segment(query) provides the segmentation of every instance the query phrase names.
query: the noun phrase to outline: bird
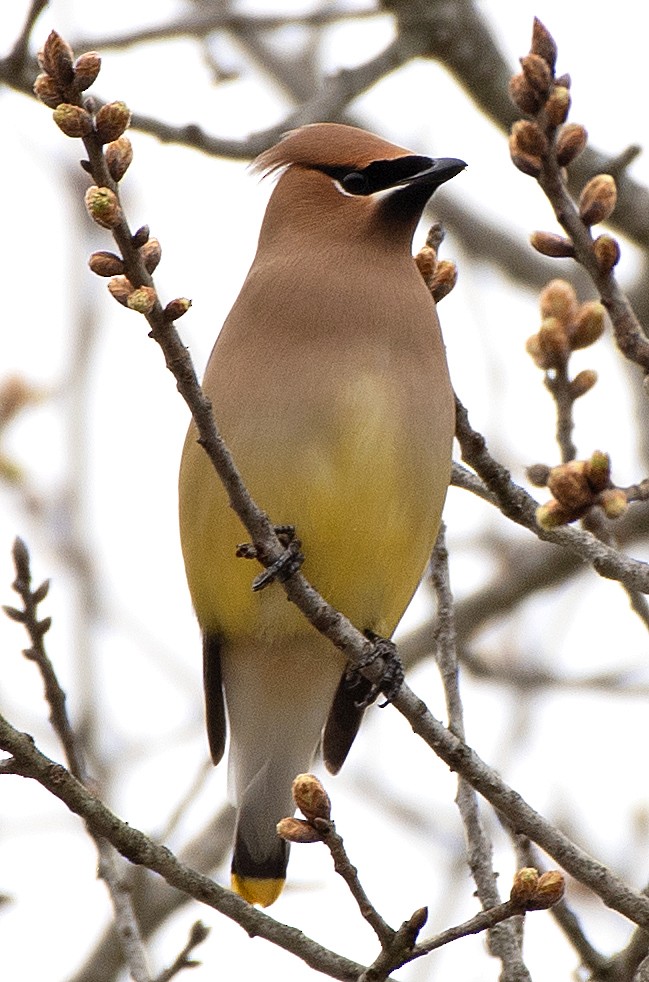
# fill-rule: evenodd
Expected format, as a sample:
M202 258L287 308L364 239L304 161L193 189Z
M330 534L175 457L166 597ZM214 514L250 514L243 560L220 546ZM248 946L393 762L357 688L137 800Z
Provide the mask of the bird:
M218 425L252 497L277 526L295 526L304 557L303 574L322 596L370 637L391 637L422 577L437 535L450 475L455 403L435 305L412 256L412 238L426 203L437 187L465 169L463 160L422 156L357 127L334 123L315 123L293 130L255 160L252 168L263 175L280 173L265 211L253 264L210 354L203 383ZM243 531L191 422L183 449L179 480L180 537L188 585L202 635L206 725L213 763L222 759L230 731L228 784L237 808L230 886L246 900L264 907L277 900L286 879L288 844L276 835L276 823L293 812L291 785L295 776L308 770L319 747L328 770L336 774L345 760L363 716L362 698L346 681L347 659L301 615L278 586L253 593L249 565L235 553Z

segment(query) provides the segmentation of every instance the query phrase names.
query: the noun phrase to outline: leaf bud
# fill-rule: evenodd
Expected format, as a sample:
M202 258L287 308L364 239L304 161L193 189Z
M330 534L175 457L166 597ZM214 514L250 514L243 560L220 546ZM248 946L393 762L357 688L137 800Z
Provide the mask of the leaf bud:
M610 486L611 478L611 463L609 455L604 452L598 450L593 452L589 460L585 462L585 474L592 489L596 492L602 491Z
M530 245L544 256L549 256L554 259L572 259L575 254L575 248L571 241L553 232L533 232L530 236Z
M132 161L133 155L132 145L128 137L122 135L117 139L107 144L104 151L105 159L111 176L117 183L121 180L126 172Z
M572 512L579 512L593 504L593 492L585 473L586 462L573 460L552 468L547 482L547 486L553 495L562 506Z
M432 297L436 304L438 303L451 292L457 283L458 273L456 264L450 260L442 260L438 264L429 287Z
M54 78L59 85L65 87L73 81L73 51L69 44L55 31L51 31L42 50L38 53L37 58L42 69Z
M526 469L526 474L529 481L536 487L543 487L547 486L547 482L550 474L550 468L546 465L541 463L532 465Z
M534 868L522 868L516 872L510 893L510 899L516 903L526 907L531 899L535 896L539 879L538 871Z
M570 345L573 350L588 347L597 341L603 333L605 321L605 309L599 301L589 301L581 305L572 326L570 333Z
M579 212L582 220L588 227L608 219L616 207L617 191L613 176L606 174L600 174L593 177L586 185L582 191L579 202Z
M610 488L601 492L599 501L606 515L610 519L616 519L620 517L627 511L628 503L626 494L621 488Z
M549 531L561 526L573 520L576 516L572 515L569 510L565 509L556 499L551 499L544 504L539 506L536 511L536 521L540 528Z
M292 794L296 805L308 820L319 818L329 820L331 813L331 805L329 797L320 781L312 774L300 774L294 780L292 786Z
M534 178L538 178L542 171L543 166L541 158L537 156L521 152L517 146L513 136L510 136L509 142L510 156L515 167L525 174Z
M530 237L530 242L534 249L543 255L555 258L573 258L575 254L573 243L568 239L558 234L542 231L534 231Z
M142 286L136 289L128 296L126 305L128 308L145 315L150 313L156 302L157 297L154 287Z
M37 77L34 83L33 88L34 93L38 99L50 108L55 109L57 106L65 101L61 90L54 79L48 73L41 73Z
M129 280L124 276L115 276L108 282L108 289L112 296L122 305L127 306L129 297L133 291L133 287Z
M102 227L109 229L116 227L122 219L122 214L118 199L114 192L108 188L100 188L96 186L92 186L86 191L85 198L86 207L91 218Z
M437 250L427 244L419 250L415 258L415 262L424 281L429 289L437 264Z
M118 139L124 132L130 123L131 115L130 111L124 102L118 101L103 105L96 114L95 125L97 135L101 143L109 143Z
M569 384L569 392L572 399L575 400L583 396L596 384L598 378L597 371L587 369L579 372Z
M93 126L92 118L88 112L81 107L72 104L64 103L60 103L55 109L53 113L53 119L57 125L65 135L74 138L79 138L87 135L92 132Z
M520 73L512 77L509 82L509 94L512 101L521 111L529 115L533 115L538 112L541 105L541 100L536 91L532 88L524 74Z
M535 16L533 26L533 30L531 46L531 52L542 57L552 72L554 72L557 54L557 45L549 31L539 19Z
M539 55L535 53L531 53L519 59L526 79L531 87L539 96L543 97L547 96L553 81L552 72L546 61Z
M550 281L541 292L539 300L540 311L543 318L557 318L565 325L570 324L576 316L579 308L575 288L564 279L558 278Z
M279 837L286 841L294 843L306 843L321 842L322 838L318 831L309 822L293 817L287 817L282 819L277 823L276 830Z
M154 238L150 238L140 250L140 254L148 272L152 274L160 262L161 256L161 247L159 241Z
M74 88L79 92L84 91L90 87L95 81L98 76L101 66L101 56L96 52L92 51L84 54L79 57L74 64Z
M616 239L607 234L603 234L596 238L593 244L593 249L598 266L601 272L608 273L619 261L621 253L620 246Z
M124 264L122 259L114 253L107 251L97 251L90 256L88 263L91 270L97 275L104 277L109 277L121 275L124 271Z
M513 124L511 133L512 137L512 146L515 147L517 152L541 157L548 152L548 142L547 138L540 128L537 123L529 120L518 120Z
M539 877L536 892L531 902L532 909L537 910L547 909L557 903L563 898L565 891L565 880L563 874L557 870L551 870L544 873Z
M570 123L562 127L557 138L556 151L557 162L562 166L567 166L582 153L586 146L588 138L586 129L580 124Z
M143 225L133 234L131 242L134 248L139 249L148 241L150 233L149 225Z
M185 314L190 308L192 304L191 300L184 298L176 298L168 303L165 308L164 311L165 320L169 322L177 320Z
M564 123L568 115L571 103L570 91L566 87L560 86L555 86L547 99L545 106L545 110L548 121L554 126L559 126Z

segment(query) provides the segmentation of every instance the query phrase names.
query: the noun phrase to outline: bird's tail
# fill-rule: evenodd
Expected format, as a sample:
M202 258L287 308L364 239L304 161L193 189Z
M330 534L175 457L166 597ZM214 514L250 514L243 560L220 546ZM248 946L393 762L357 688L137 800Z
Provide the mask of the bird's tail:
M232 869L232 888L250 902L267 906L278 897L284 884L288 859L288 844L279 838L276 831L277 822L294 812L291 789L293 779L310 768L344 663L328 642L316 635L306 643L303 637L283 644L280 652L271 645L252 644L243 651L241 646L230 656L225 649L223 663L225 688L231 727L230 763L230 784L238 810Z

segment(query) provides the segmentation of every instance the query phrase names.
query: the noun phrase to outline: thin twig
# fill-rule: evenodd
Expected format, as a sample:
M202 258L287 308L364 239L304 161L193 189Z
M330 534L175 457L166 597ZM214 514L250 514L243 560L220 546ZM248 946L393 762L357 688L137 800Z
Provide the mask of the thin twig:
M453 597L451 589L444 526L439 531L431 565L431 579L437 599L437 627L436 632L437 660L444 688L449 720L449 730L461 740L465 739L463 708L459 684ZM492 844L481 817L476 792L460 774L456 798L465 831L468 861L477 889L478 896L484 909L496 908L501 902L493 866L493 851ZM516 923L503 918L502 926L491 931L489 943L492 954L502 960L502 982L528 982L531 978L522 958L522 940Z

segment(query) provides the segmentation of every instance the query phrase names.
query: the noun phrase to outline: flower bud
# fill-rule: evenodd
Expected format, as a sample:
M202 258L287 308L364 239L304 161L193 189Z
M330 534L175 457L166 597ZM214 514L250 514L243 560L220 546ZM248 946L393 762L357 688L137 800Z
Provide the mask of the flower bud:
M585 474L592 489L596 492L601 491L610 486L611 478L611 463L609 455L604 452L597 450L591 456L589 460L585 462Z
M612 488L601 491L599 502L605 513L609 519L616 519L620 517L627 511L628 503L626 494L621 488Z
M109 291L114 298L122 305L127 306L128 298L132 293L134 288L128 279L124 276L115 276L109 281L108 286Z
M599 223L609 218L615 208L617 197L617 190L613 176L606 174L600 174L593 177L586 185L582 191L579 202L579 211L582 221L589 226Z
M299 774L293 782L292 789L293 797L296 805L309 821L318 818L330 820L331 806L330 800L321 782L313 774Z
M582 153L586 146L588 137L586 129L580 124L566 124L560 131L557 139L556 148L556 153L557 161L560 166L567 166Z
M569 510L565 509L558 501L552 499L537 508L535 517L539 527L547 531L552 530L573 520L576 516L572 515Z
M564 123L568 115L571 103L571 99L569 90L562 86L555 86L547 100L545 106L545 110L548 121L554 126L559 126Z
M99 251L92 254L89 259L88 264L91 270L96 274L103 277L107 277L118 276L124 272L124 264L122 259L113 253L106 251Z
M51 75L60 86L65 87L73 81L73 51L69 44L55 31L51 31L41 52L37 55L39 63L43 71Z
M41 73L37 77L34 83L33 88L34 93L38 99L50 108L55 109L57 106L65 101L61 90L54 79L48 73Z
M98 53L93 51L84 54L79 57L74 64L74 86L77 92L85 91L93 84L98 76L101 66L101 58Z
M53 112L53 117L54 121L64 134L70 137L79 138L87 135L92 132L93 126L92 118L88 112L81 107L72 104L64 103L60 103Z
M596 383L598 378L597 371L585 369L581 371L571 381L569 385L569 392L572 399L575 400L586 394Z
M126 306L130 309L145 315L150 313L155 305L157 297L154 287L142 286L134 290L128 297Z
M547 909L555 904L563 898L565 891L565 880L563 874L559 871L555 870L551 870L544 873L539 877L537 886L536 893L532 900L532 908L536 910Z
M539 879L538 871L534 868L524 868L517 871L515 875L510 893L511 900L526 907L531 899L535 896Z
M516 152L541 157L548 151L548 139L535 122L527 120L518 120L513 124L511 134L512 138L511 147L516 148Z
M161 246L157 239L151 238L140 250L140 254L148 272L152 274L160 262L161 256Z
M593 249L598 266L601 272L608 273L619 261L621 253L619 244L616 239L607 234L603 234L596 238L593 244Z
M124 135L115 140L107 144L104 151L105 159L111 176L117 183L121 180L132 162L133 154L132 146L129 138Z
M600 338L604 330L605 318L605 309L602 304L596 301L590 301L581 305L570 331L570 345L573 351L590 346Z
M557 46L551 34L539 19L534 17L533 30L531 48L531 52L542 57L552 72L554 72L557 54Z
M572 242L564 237L555 233L540 231L534 231L530 237L530 242L534 249L544 255L555 258L571 258L575 256L574 247Z
M563 507L573 512L578 512L590 506L593 502L593 493L585 474L585 461L570 461L551 469L547 485L552 494Z
M541 105L541 99L537 93L531 86L523 73L511 77L509 84L509 94L512 101L521 111L529 115L534 115L539 109Z
M86 191L85 198L86 207L91 218L102 227L109 229L116 227L122 219L122 214L118 199L111 189L92 186Z
M291 817L287 817L282 819L277 823L276 830L279 837L286 841L294 843L306 843L321 842L322 838L316 829L310 823L303 820Z
M430 284L429 288L434 301L437 304L452 291L456 284L458 276L458 272L456 264L450 260L443 260L438 263Z
M164 309L165 320L169 322L177 320L189 310L192 304L191 300L184 298L176 298L168 303Z
M550 89L552 82L552 72L546 61L539 54L531 53L519 59L526 79L531 87L538 95L542 97L546 96Z
M579 309L575 289L565 280L558 278L550 281L541 292L539 300L540 311L543 318L557 318L564 325L570 324L576 316Z
M97 135L101 143L108 143L117 140L124 132L130 123L131 115L130 111L124 102L118 101L103 105L96 114L95 124Z

